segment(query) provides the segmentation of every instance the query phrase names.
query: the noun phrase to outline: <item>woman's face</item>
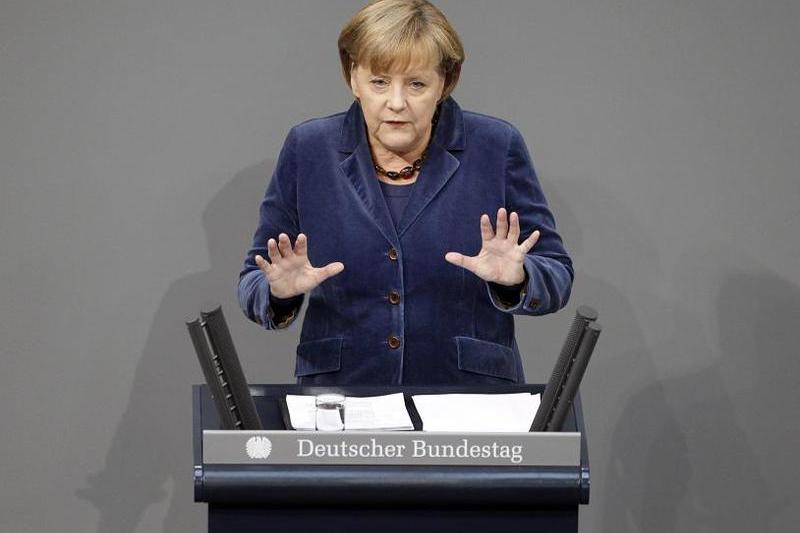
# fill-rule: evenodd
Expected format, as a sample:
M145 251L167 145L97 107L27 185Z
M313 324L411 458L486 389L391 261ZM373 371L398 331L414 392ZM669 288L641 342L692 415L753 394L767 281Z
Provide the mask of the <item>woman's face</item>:
M382 149L401 156L424 149L430 137L432 126L431 122L444 88L444 79L434 67L413 66L404 71L374 73L367 67L356 65L351 71L351 85L354 96L360 100L371 145L374 151Z

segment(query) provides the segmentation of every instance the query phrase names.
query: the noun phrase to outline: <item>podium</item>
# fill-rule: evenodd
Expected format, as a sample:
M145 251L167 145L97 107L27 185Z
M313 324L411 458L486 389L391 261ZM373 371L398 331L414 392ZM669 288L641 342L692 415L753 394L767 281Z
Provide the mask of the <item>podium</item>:
M590 484L588 454L580 397L576 396L562 433L523 433L527 443L525 464L457 464L361 464L274 464L220 459L219 445L211 452L212 437L219 437L220 422L207 385L194 385L193 392L194 501L208 504L208 530L212 533L315 531L330 533L346 532L419 533L426 531L465 533L500 529L557 532L578 532L578 512L580 504L588 504ZM249 385L265 433L290 438L298 432L286 431L279 400L287 394L310 395L335 391L349 396L372 396L403 392L415 432L392 432L405 438L433 435L421 430L421 422L410 398L413 394L542 392L545 385L511 384L502 386L390 387L379 386L313 387L298 385ZM481 439L481 434L450 435L456 437ZM337 432L338 437L349 436L352 432Z

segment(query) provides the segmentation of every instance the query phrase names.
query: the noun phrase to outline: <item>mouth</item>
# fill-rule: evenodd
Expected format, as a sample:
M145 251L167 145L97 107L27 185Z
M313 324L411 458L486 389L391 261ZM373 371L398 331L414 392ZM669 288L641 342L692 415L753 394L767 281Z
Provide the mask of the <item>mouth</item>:
M386 124L391 127L396 128L402 127L409 123L406 122L396 121L385 121L385 125Z

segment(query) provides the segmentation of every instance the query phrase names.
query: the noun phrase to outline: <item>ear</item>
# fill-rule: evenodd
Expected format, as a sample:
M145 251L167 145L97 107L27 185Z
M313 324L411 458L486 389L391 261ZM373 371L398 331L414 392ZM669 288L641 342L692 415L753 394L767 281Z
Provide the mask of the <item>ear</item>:
M437 104L442 102L444 98L444 93L446 81L446 77L440 73L439 78L439 96L437 100Z
M351 63L350 76L350 84L351 90L353 94L356 99L360 99L360 88L358 84L357 77L357 66L355 62Z

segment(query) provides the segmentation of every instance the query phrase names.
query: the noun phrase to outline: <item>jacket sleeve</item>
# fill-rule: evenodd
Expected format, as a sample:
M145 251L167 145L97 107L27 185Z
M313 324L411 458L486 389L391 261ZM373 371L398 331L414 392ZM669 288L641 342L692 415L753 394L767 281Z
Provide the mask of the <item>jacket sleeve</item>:
M554 217L549 209L534 169L529 152L519 131L512 126L506 162L506 207L509 214L516 211L519 217L521 231L520 243L536 230L540 231L540 238L524 259L526 280L516 301L510 301L506 294L502 299L494 284L486 283L490 299L497 309L509 313L525 315L542 315L555 312L565 306L570 296L574 273L572 263L556 230Z
M246 316L266 329L282 329L288 327L296 318L305 298L304 294L287 299L278 299L270 295L268 280L255 261L255 256L260 255L268 260L267 241L271 238L277 239L280 233L286 233L294 243L299 231L299 222L297 212L297 186L296 133L294 127L286 138L271 179L260 207L258 226L239 277L238 290L238 298L240 306Z

